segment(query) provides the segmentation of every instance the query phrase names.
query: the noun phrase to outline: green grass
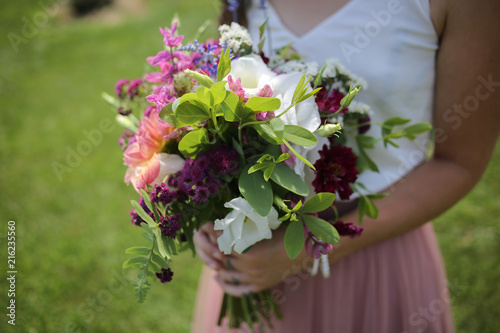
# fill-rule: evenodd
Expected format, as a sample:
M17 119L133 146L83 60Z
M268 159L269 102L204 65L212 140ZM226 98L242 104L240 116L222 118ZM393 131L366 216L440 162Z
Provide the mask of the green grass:
M122 20L112 24L95 20L70 20L54 16L15 51L6 36L10 31L21 36L25 18L31 20L40 10L36 2L24 0L3 4L0 13L0 29L3 37L0 42L0 158L2 165L0 174L1 258L2 277L5 270L7 220L16 220L17 291L16 296L18 332L188 332L201 264L187 253L175 260L175 283L168 285L154 284L146 304L138 305L121 275L121 264L127 257L123 249L144 242L137 229L129 223L129 200L137 198L135 192L123 183L124 168L116 141L121 132L116 124L111 131L101 131L101 121L113 120L113 111L99 98L102 91L112 92L115 81L120 78L134 78L143 75L141 64L147 56L153 55L162 47L158 26L169 25L174 13L178 12L182 20L182 31L188 36L193 36L197 27L217 14L213 0L166 1L155 0L143 1L144 11L125 15ZM499 332L500 328L496 315L500 310L500 294L497 290L500 270L496 256L499 251L500 238L496 224L500 211L497 201L500 181L500 151L498 147L484 178L469 196L435 222L450 280L460 287L452 303L459 332ZM86 148L81 143L87 140L83 131L100 131L102 140L87 147L89 153L59 177L54 169L53 163L67 164L68 149ZM0 283L2 309L7 302L6 281L3 277ZM9 329L4 318L0 322L0 332Z

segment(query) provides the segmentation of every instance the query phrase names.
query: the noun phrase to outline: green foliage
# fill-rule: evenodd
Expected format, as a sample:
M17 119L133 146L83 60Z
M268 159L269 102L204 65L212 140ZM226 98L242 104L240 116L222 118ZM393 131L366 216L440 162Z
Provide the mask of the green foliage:
M289 258L294 259L299 255L303 248L305 239L304 228L302 221L295 220L290 223L287 227L285 234L285 249Z

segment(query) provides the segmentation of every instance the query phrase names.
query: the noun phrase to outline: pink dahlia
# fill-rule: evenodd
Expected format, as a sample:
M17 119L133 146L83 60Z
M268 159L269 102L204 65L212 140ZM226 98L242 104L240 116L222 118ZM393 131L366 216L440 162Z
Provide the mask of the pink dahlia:
M143 189L149 184L161 183L166 176L174 173L182 169L184 161L180 156L161 152L166 142L165 136L172 132L175 128L169 125L160 119L157 111L150 113L142 119L139 125L139 129L135 135L135 141L129 144L124 153L124 163L128 167L125 177L125 183L132 183L136 190Z

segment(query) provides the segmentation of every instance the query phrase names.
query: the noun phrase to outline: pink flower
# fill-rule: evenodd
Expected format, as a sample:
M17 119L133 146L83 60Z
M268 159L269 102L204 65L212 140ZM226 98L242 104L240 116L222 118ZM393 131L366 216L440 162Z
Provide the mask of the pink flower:
M169 30L166 26L164 30L160 27L159 29L161 33L164 37L164 42L166 46L171 47L175 47L180 45L183 39L183 36L179 36L175 37L174 35L177 27L177 21L174 21L173 25L172 26Z
M166 142L165 136L172 132L175 128L161 120L158 115L158 111L154 110L142 119L139 125L139 129L135 136L136 141L129 144L124 153L124 163L128 168L124 179L127 184L131 182L136 190L143 189L149 184L161 183L166 176L174 173L182 169L184 161L180 156L161 152Z

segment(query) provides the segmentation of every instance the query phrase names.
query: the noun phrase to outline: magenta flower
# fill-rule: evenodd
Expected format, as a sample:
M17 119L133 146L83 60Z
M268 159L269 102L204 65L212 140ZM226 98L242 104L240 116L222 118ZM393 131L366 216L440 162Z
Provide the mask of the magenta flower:
M164 30L160 27L159 29L161 33L164 37L164 42L166 46L171 47L176 47L180 45L183 39L183 36L179 36L175 37L174 35L177 27L177 21L174 21L174 22L170 30L166 26Z

